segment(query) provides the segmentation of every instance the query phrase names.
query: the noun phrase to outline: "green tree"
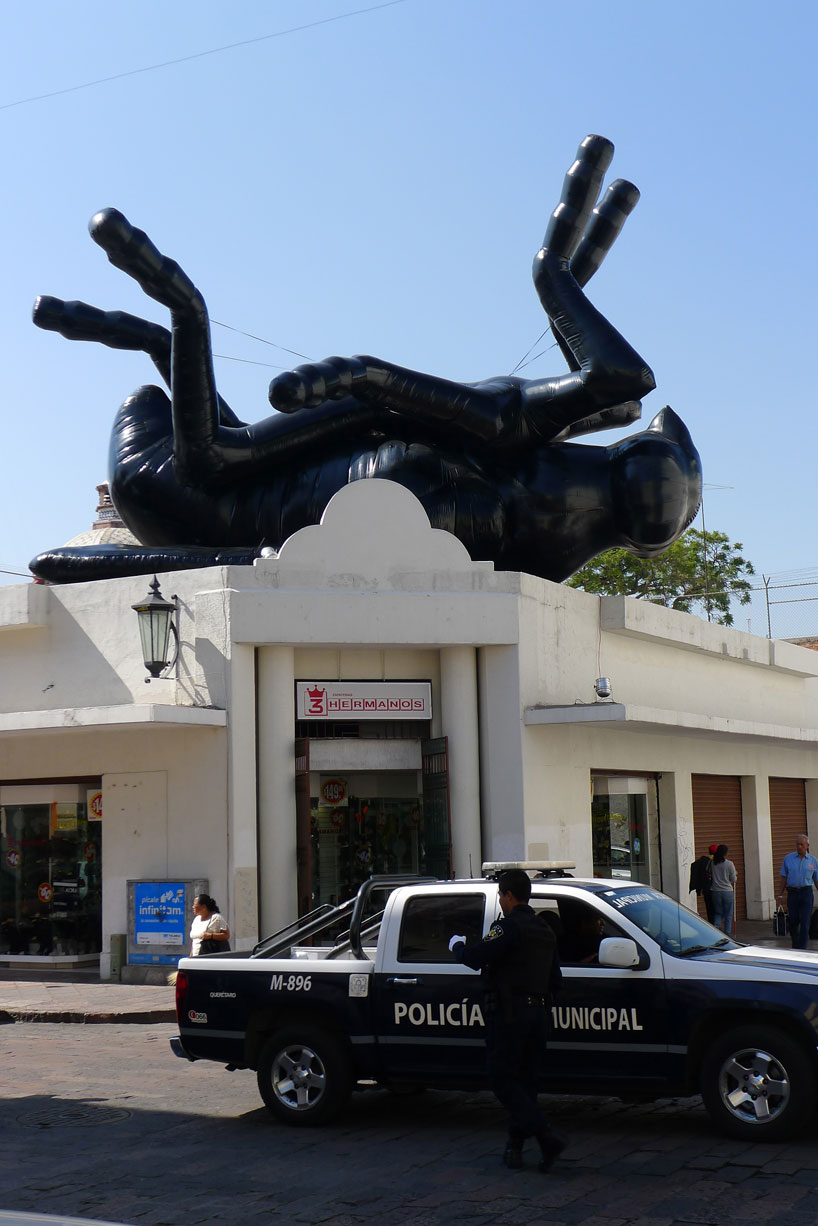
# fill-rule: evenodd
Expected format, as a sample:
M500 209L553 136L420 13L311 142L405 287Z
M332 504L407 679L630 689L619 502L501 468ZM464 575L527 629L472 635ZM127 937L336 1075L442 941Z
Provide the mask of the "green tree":
M750 601L751 585L748 578L755 574L754 566L743 556L741 542L732 543L723 532L689 529L660 556L650 559L641 559L621 548L604 551L567 580L568 585L595 594L624 594L685 612L695 611L720 624L732 625L731 600L746 606Z

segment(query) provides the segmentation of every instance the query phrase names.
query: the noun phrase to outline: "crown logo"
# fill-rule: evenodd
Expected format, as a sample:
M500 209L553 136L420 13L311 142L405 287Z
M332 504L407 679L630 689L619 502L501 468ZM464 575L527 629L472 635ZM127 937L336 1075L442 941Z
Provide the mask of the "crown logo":
M308 686L306 690L307 700L307 709L306 713L310 715L318 715L325 714L326 706L326 689L318 687L313 689Z

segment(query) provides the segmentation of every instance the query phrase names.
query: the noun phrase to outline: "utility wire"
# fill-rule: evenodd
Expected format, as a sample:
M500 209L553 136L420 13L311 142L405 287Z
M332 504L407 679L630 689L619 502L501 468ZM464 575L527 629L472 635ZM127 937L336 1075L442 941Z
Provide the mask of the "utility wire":
M540 351L528 360L518 365L513 373L523 370L532 364L547 353L557 347L557 343L556 341Z
M767 578L781 580L788 579L793 583L798 580L808 583L818 582L818 571L814 568L805 568L771 573Z
M513 375L521 368L528 358L532 351L547 334L550 330L550 323L532 344L526 352L509 373Z
M0 105L0 110L8 109L28 103L74 92L127 77L194 60L226 51L318 27L354 16L363 15L406 2L406 0L385 0L385 2L362 9L354 10L280 31L167 61L128 71L63 89L26 98ZM308 361L313 360L304 354L211 318L211 323L271 346ZM286 366L257 362L214 353L213 357L284 370Z
M250 338L293 355L304 359L308 361L313 361L307 355L270 341L217 320L211 318L210 322L219 326Z
M407 2L404 0L385 0L385 2L360 9L350 11L257 37L248 39L135 69L122 72L76 85L20 99L0 105L0 110L9 109L38 101L79 91L117 80L195 60L230 50L281 37L336 22L348 18L373 12Z
M215 359L227 360L247 364L251 364L278 370L286 370L290 368L279 364L275 364L236 357L229 355L223 355L214 352L211 356Z

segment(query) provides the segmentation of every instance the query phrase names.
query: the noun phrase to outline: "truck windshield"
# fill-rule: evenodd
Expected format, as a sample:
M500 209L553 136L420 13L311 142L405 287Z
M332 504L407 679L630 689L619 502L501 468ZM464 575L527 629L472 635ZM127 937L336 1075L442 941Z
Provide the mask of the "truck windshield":
M736 947L737 943L696 914L666 896L646 887L603 891L600 896L610 905L638 927L658 944L664 952L676 956L685 956Z

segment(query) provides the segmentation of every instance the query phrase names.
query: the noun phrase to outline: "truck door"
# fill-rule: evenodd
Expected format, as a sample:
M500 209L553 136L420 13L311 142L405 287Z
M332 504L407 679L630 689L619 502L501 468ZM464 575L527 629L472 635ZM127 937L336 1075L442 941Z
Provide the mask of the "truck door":
M642 934L638 944L643 956L639 968L622 969L599 966L598 948L602 938L619 936L634 939L634 932L617 923L604 907L597 906L595 897L585 899L555 893L550 899L539 893L531 901L535 909L545 912L557 934L563 982L553 1001L551 1029L544 1068L547 1076L576 1083L589 1082L600 1084L614 1075L629 1080L654 1080L668 1076L667 1051L667 1000L661 954Z
M391 911L381 931L386 939L373 982L375 1031L379 1045L383 1076L393 1079L454 1085L479 1083L485 1067L485 1026L482 982L478 973L454 961L448 947L451 935L462 935L469 941L482 938L485 928L486 892L442 892L426 891L393 899Z

